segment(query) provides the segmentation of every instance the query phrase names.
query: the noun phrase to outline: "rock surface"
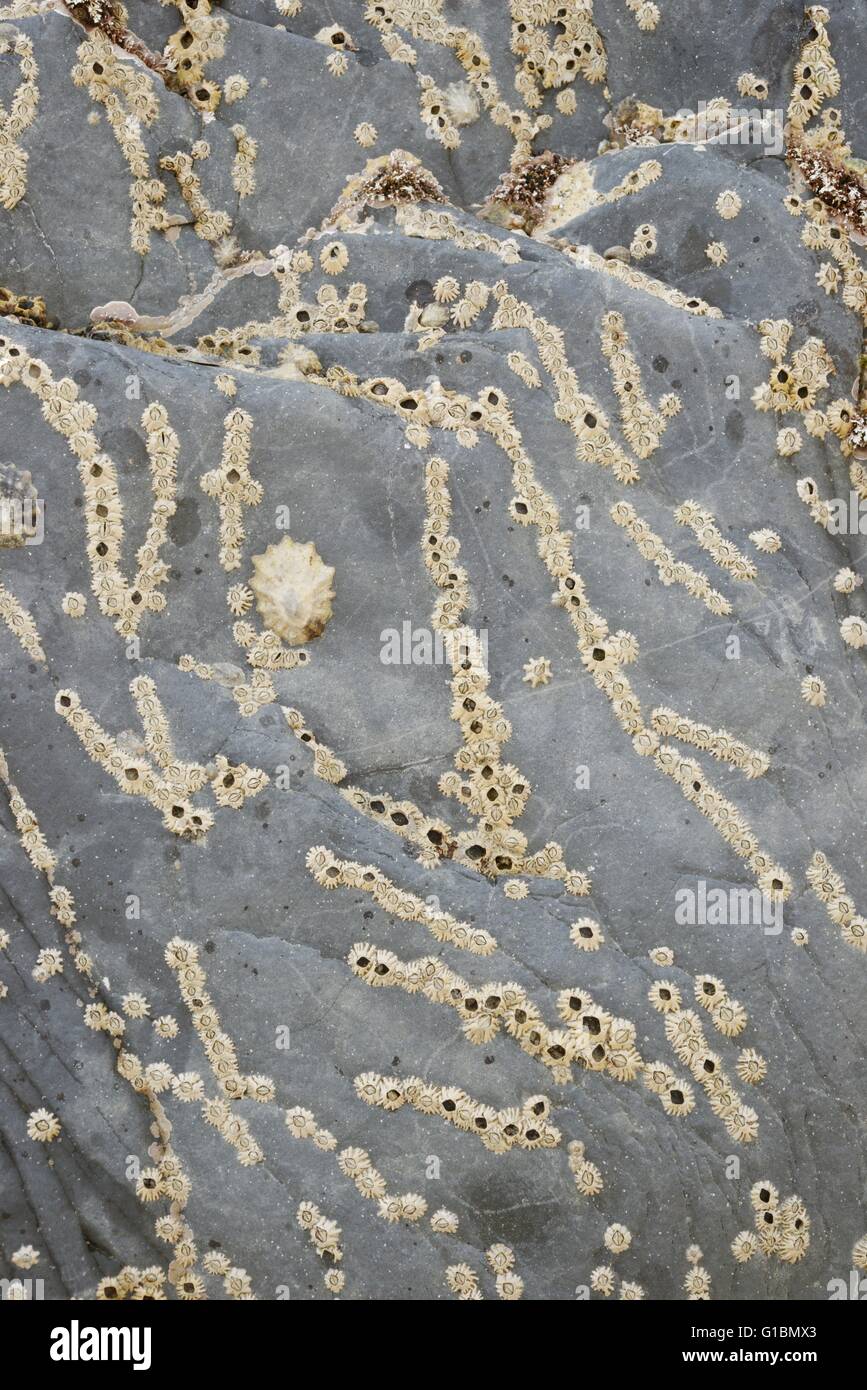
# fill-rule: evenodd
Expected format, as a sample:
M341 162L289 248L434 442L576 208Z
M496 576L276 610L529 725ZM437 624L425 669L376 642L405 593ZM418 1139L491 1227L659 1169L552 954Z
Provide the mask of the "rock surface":
M749 108L737 82L748 71L767 82L766 105L809 149L823 114L801 123L789 103L804 44L825 44L843 79L823 97L856 154L867 74L856 0L805 17L799 4L694 3L661 0L659 25L643 33L623 0L584 6L608 53L607 76L545 87L527 107L506 5L382 3L415 62L393 60L362 5L228 2L190 8L128 0L128 28L156 55L189 24L203 71L187 90L49 4L6 7L0 37L32 43L39 105L17 141L27 155L24 193L0 214L0 285L40 306L0 320L2 463L31 474L45 512L39 542L0 548L3 796L0 800L0 1041L0 1276L43 1279L46 1298L91 1298L114 1279L129 1294L151 1269L168 1296L332 1298L328 1269L345 1274L344 1299L445 1299L480 1292L510 1297L485 1251L507 1244L526 1299L604 1297L598 1266L612 1266L614 1297L686 1298L690 1268L708 1272L713 1299L825 1299L865 1231L864 1085L867 748L865 653L844 636L866 612L863 587L834 587L841 568L864 574L862 361L863 239L804 186L796 160L761 145L661 139L663 119L718 97ZM249 585L253 558L289 535L334 568L333 616L305 648L267 644ZM508 736L479 750L437 605L425 485L433 456L446 460L451 510L433 539L467 583L459 622L486 636L487 695ZM446 988L440 1001L347 963L355 943L445 965L485 999L511 985L537 1006L541 1033L494 1008L487 1035L474 1045ZM516 120L483 106L448 149L421 119L425 78L466 108L475 52ZM575 631L545 567L531 517L570 533L574 567L606 629ZM500 177L547 149L575 161L527 220L491 197ZM726 603L717 611L642 553L611 512L624 504ZM345 202L394 150L401 177L433 176L444 201ZM131 244L131 171L109 117L117 100L124 140L141 143L139 182L161 183L146 255ZM442 791L488 760L520 809L496 821ZM592 995L609 1055L630 1053L623 1080L557 1012L564 991ZM329 892L308 857L313 847L381 874L405 895L377 901L358 878ZM150 678L172 735L148 748L130 682ZM174 431L178 459L165 467L166 537L153 541L152 459ZM425 1087L460 1087L477 1106L463 1128L424 1104ZM820 524L795 487L800 478L847 505L846 529ZM345 1169L347 1148L365 1149L389 1196L366 1201ZM444 913L496 938L484 957L432 932ZM627 100L660 109L646 144L612 129ZM747 1012L728 1035L701 1002L705 976ZM96 51L117 75L106 104L71 76ZM767 1207L782 1225L747 1262L731 1246ZM645 1083L645 1064L658 1063L695 1106L681 1116ZM755 408L782 363L808 388L775 409ZM658 709L707 725L698 747L653 727ZM119 751L77 733L63 695L72 691ZM841 878L828 909L806 879L817 852ZM207 815L204 833L172 834L172 805L185 797ZM601 1192L582 1195L569 1165L574 1142L602 1175ZM550 1145L535 1146L530 1113L491 1117L545 1095ZM769 756L761 776L712 755L738 741ZM732 921L737 889L766 892L757 924ZM53 1143L28 1137L28 1116L44 1107L62 1124ZM717 891L725 909L684 925L683 902ZM638 715L618 704L593 662L630 684ZM480 1139L479 1117L497 1133L517 1124L521 1139L496 1153ZM740 851L720 829L724 802L754 838ZM345 73L331 75L334 45L315 36L346 23ZM761 1054L768 1074L753 1087L736 1068L743 1048ZM661 980L681 993L681 1014L662 1013L648 993ZM117 506L87 470L106 455L117 476ZM241 807L222 803L247 768L264 773ZM569 930L581 918L602 929L599 950L579 949ZM713 517L701 536L674 514L689 499ZM5 109L20 78L10 52L0 58ZM193 962L186 998L171 946L179 937ZM52 883L74 895L75 925L52 908ZM671 1044L677 1019L700 1040L685 1060ZM373 1072L386 1106L365 1103L355 1079ZM319 1208L323 1259L304 1224L303 1202ZM311 1138L289 1132L287 1109L312 1111ZM634 634L638 660L613 656L610 634ZM213 117L195 107L205 81L222 96ZM91 313L115 300L133 307L126 323ZM57 866L41 871L30 812ZM532 686L523 668L541 656L553 677ZM556 54L556 5L537 42ZM801 682L824 681L825 704L807 704ZM132 596L126 630L111 608L121 590ZM776 358L765 320L789 322ZM453 1233L431 1227L440 1207L458 1217ZM146 124L135 119L142 83L154 106ZM615 1223L632 1233L628 1250L611 1253ZM12 1259L27 1244L41 1252L32 1270ZM782 542L769 553L751 537L767 528ZM181 1095L189 1073L201 1078L200 1099ZM377 129L366 149L352 134L365 121ZM627 335L603 353L604 323ZM22 608L39 636L25 650ZM265 696L244 705L258 669ZM157 1168L157 1200L140 1179Z

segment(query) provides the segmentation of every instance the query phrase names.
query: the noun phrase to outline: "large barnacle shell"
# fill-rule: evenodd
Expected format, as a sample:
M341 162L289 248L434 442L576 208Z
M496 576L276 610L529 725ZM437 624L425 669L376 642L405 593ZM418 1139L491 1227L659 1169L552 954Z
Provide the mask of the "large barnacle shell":
M250 581L261 617L266 627L292 645L308 642L321 634L332 613L334 568L325 565L312 542L299 543L286 536L280 543L269 546L263 555L253 557L254 573Z

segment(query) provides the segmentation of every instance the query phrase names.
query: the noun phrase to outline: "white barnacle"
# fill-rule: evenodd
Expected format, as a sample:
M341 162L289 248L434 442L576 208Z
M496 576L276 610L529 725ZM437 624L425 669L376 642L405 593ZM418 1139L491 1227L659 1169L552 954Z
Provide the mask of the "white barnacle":
M292 645L301 644L321 635L332 614L334 568L324 564L313 542L299 543L285 536L279 543L269 546L264 554L253 557L254 573L250 581L259 612L266 627Z
M74 618L80 618L85 615L87 602L86 597L79 592L71 591L65 594L61 602L62 611L69 617Z
M363 148L369 148L375 144L378 137L378 132L376 126L366 120L356 125L353 134L355 141Z
M723 219L730 220L736 217L742 208L742 200L734 190L726 189L719 194L715 204L716 210Z
M778 534L772 530L767 528L763 528L750 533L750 539L756 547L756 548L765 553L774 553L780 549L782 543Z
M803 678L800 688L802 697L806 703L814 707L821 707L825 705L827 692L825 682L819 677L812 675L808 675Z
M859 649L867 644L867 621L859 616L851 615L843 620L840 625L840 633L846 643L854 648Z

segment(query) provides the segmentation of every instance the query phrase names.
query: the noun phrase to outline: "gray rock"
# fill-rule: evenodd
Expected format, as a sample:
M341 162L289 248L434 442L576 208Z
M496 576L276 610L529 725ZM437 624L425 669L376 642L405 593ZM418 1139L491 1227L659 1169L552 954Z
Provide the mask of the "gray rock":
M116 463L123 514L122 571L129 577L152 505L142 410L160 402L178 436L177 504L160 557L169 566L163 613L146 613L130 646L90 592L83 479L37 400L20 382L3 391L3 462L30 472L45 507L42 543L0 550L0 579L32 616L47 660L25 653L5 623L0 738L11 778L57 857L93 977L66 963L41 982L32 975L38 952L64 945L45 882L26 857L7 797L0 797L1 1276L41 1277L49 1299L92 1298L124 1266L169 1268L173 1248L154 1231L169 1202L140 1202L135 1184L157 1138L146 1094L125 1081L110 1037L84 1025L84 1007L147 998L151 1020L126 1017L123 1047L147 1065L198 1074L212 1099L220 1093L164 950L178 935L195 947L241 1074L274 1080L272 1102L235 1101L263 1160L247 1168L198 1104L158 1095L191 1186L184 1212L198 1247L198 1270L212 1299L229 1296L201 1259L220 1252L248 1274L256 1298L324 1299L326 1267L295 1220L307 1200L340 1226L346 1299L449 1299L448 1267L466 1261L496 1298L484 1252L496 1241L511 1246L527 1299L573 1299L603 1263L653 1299L685 1297L686 1247L697 1243L716 1298L825 1300L830 1279L848 1278L853 1244L865 1233L864 955L848 945L806 882L806 868L818 850L844 878L856 911L867 912L865 655L841 640L847 614L865 615L863 587L845 595L833 587L841 567L864 572L859 531L833 535L812 520L795 480L811 475L824 497L850 498L849 459L794 415L753 408L773 365L760 351L757 323L787 317L794 327L790 351L820 337L836 369L816 408L846 398L855 413L863 326L839 295L824 294L815 273L830 256L801 244L804 221L785 210L791 172L783 161L742 147L641 146L598 155L606 113L633 95L671 113L698 97L737 99L737 76L751 69L771 82L769 102L785 106L798 53L801 8L794 4L693 6L688 27L671 0L660 0L662 19L643 34L621 0L596 0L609 60L607 88L576 82L576 115L557 113L535 148L587 159L603 195L647 159L658 159L662 177L631 196L589 208L539 238L479 218L479 209L509 164L512 138L482 113L453 152L425 137L414 70L388 59L361 6L318 6L284 20L272 5L230 0L226 50L206 75L219 83L241 72L250 93L209 121L155 76L160 114L142 134L155 173L160 158L206 139L211 155L196 165L211 206L229 212L237 248L216 248L223 267L302 242L314 267L300 276L303 302L363 283L366 331L295 331L277 320L279 287L272 276L242 275L222 287L165 348L160 333L89 327L90 309L111 299L144 315L169 316L184 296L201 294L217 269L213 247L186 225L142 257L129 244L129 172L104 117L69 76L83 32L59 12L13 21L34 40L41 89L37 121L21 137L29 157L25 198L1 215L2 281L17 295L42 296L56 326L0 321L0 336L70 380L96 411L100 448ZM329 368L484 399L493 388L505 395L539 480L573 536L575 566L612 631L628 629L640 644L629 676L647 720L657 706L728 731L771 757L764 777L674 742L741 811L771 859L792 877L783 925L679 924L677 890L756 888L756 876L669 776L638 754L584 667L531 528L519 526L508 508L515 491L506 455L484 431L467 447L443 428L419 449L407 441L405 420L373 396L329 389ZM561 878L522 872L523 900L457 853L433 864L386 817L363 814L340 793L347 784L415 805L459 833L475 823L439 789L462 733L452 716L451 669L382 659L392 630L429 631L437 592L423 562L425 459L449 461L452 518L471 595L465 621L488 635L489 694L512 724L501 758L533 789L517 824L532 853L556 840L570 869L587 871L590 895L570 896ZM692 1008L696 976L712 974L743 1004L749 1023L739 1037L724 1037L696 1004L709 1045L759 1125L755 1142L737 1143L694 1080L695 1110L670 1117L639 1075L627 1082L575 1065L570 1084L560 1083L503 1028L473 1046L458 1014L416 992L369 987L348 966L355 942L392 950L403 962L433 955L475 987L515 981L557 1029L561 991L586 990L614 1018L635 1022L635 1046L684 1077L649 989L669 979ZM435 302L441 277L507 290L560 331L579 385L630 457L611 372L599 346L602 315L621 314L652 407L675 392L684 405L626 488L609 469L578 459L555 388L527 329L493 327L494 298L466 325L421 344L412 315ZM238 811L216 805L208 787L193 798L215 814L200 844L172 835L145 798L125 795L54 710L58 690L76 690L83 706L127 749L142 737L129 685L137 675L154 679L180 760L210 767L219 756L263 770L271 780ZM246 718L232 697L232 668L251 676L232 629L225 589L249 582L253 559L289 534L335 568L333 615L302 666L273 673L276 699ZM359 1100L353 1080L365 1071L453 1086L499 1111L542 1093L561 1141L552 1148L490 1152L476 1136L406 1104L394 1113ZM381 154L407 150L438 180L460 236L435 241L401 225L392 208L370 209L355 227L321 228L350 179ZM479 958L384 909L365 891L325 891L304 864L312 845L375 867L402 889L496 936L495 952ZM225 416L237 406L252 417L250 470L263 498L245 510L241 568L219 568L220 516L202 474L220 466ZM799 1196L810 1217L810 1244L800 1262L759 1255L740 1265L730 1251L737 1232L754 1229L749 1191L761 1178ZM609 510L627 499L678 559L703 572L732 604L717 617L680 585L663 585ZM477 30L507 103L518 104L508 26L499 8L466 1L442 10L455 23ZM337 1164L348 1145L368 1151L391 1194L417 1193L429 1204L423 1220L389 1223ZM856 4L831 16L831 48L844 72L836 102L853 145L865 83L853 56ZM711 511L723 538L754 560L755 582L737 582L698 543L673 510L687 498ZM349 769L341 786L316 776L310 750L294 738L279 706L293 706ZM657 250L624 268L632 284L568 249L629 247L637 226L657 228ZM180 23L175 10L129 0L130 27L158 51ZM240 121L257 142L256 192L240 201L230 175ZM314 38L323 22L347 25L358 49L335 78ZM444 86L463 77L454 53L415 39L419 69ZM335 1152L288 1134L283 1112L303 1105L335 1136ZM567 1143L582 1140L605 1185L592 1198L578 1192L567 1162ZM254 368L219 356L217 332L252 324L246 340L260 354ZM27 1137L27 1116L46 1107L62 1122L60 1137L42 1146ZM582 915L602 927L605 943L594 953L570 941L570 927ZM768 1077L754 1089L737 1078L741 1048L756 1048ZM530 658L549 657L554 679L536 689L521 679ZM322 247L339 240L349 263L336 277L322 270ZM792 459L775 449L781 426L798 425L803 447ZM603 1243L613 1222L627 1226L631 1249L613 1258ZM809 673L827 684L827 704L813 709L800 696ZM440 1235L429 1224L440 1206L459 1217L458 1233ZM735 190L743 207L725 221L714 208L720 191ZM782 540L777 553L760 553L750 533L771 527ZM71 619L61 601L72 591L88 596L84 619ZM509 366L521 352L540 374L531 388ZM178 667L183 654L213 665L209 682ZM362 150L352 131L363 120L378 127L378 142ZM286 369L294 349L311 349L319 369ZM11 1262L20 1245L41 1251L32 1271ZM189 217L169 174L166 207ZM705 300L718 314L694 314L676 296ZM171 1015L177 1036L159 1038L151 1021ZM722 241L728 260L713 266L704 248ZM232 401L216 388L219 373L238 384ZM659 967L649 951L668 945L674 963Z

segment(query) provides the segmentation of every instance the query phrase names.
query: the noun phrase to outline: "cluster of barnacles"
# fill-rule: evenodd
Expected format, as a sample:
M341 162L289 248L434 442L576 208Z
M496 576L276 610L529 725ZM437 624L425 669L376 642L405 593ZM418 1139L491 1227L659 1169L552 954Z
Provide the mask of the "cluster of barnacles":
M593 1269L589 1277L589 1288L606 1298L612 1296L618 1287L617 1282L618 1277L613 1267L609 1265L600 1265ZM635 1281L620 1278L618 1298L622 1301L642 1301L645 1296L645 1289ZM614 1223L608 1230L612 1230L615 1226L619 1227L619 1223Z
M656 252L658 245L658 232L654 223L644 223L637 226L629 244L629 251L632 258L636 260L641 260Z
M607 58L602 38L594 22L592 0L583 0L567 7L557 0L533 0L510 0L512 51L522 62L515 76L515 86L529 110L537 109L541 105L544 90L556 89L562 94L581 74L591 85L603 81L607 71ZM550 25L556 25L555 37L550 36ZM656 7L644 5L645 10Z
M675 781L682 793L712 824L756 874L760 885L772 898L786 898L792 888L787 873L764 852L743 813L705 780L699 765L661 742L656 731L645 726L641 706L621 668L637 657L637 644L631 633L609 634L607 622L588 605L582 577L575 572L569 533L561 532L557 505L536 480L534 468L512 419L508 401L501 389L480 393L478 419L473 418L473 402L453 392L443 392L437 383L431 392L408 392L401 383L379 379L363 382L343 369L329 368L321 380L342 394L369 399L400 414L423 415L420 424L459 430L468 426L483 428L503 450L512 463L517 494L509 508L515 520L536 526L540 534L538 552L558 587L551 600L566 610L575 629L583 664L612 703L615 716L641 756L652 755L657 768ZM548 859L560 847L552 847L522 864L510 855L496 855L493 866L497 872L552 872L533 861ZM561 354L559 330L545 324L550 333L543 344L536 339L542 361L548 341ZM483 843L465 850L461 858L484 860ZM360 810L367 811L367 793L350 797ZM381 813L388 814L384 798L377 798ZM495 295L506 294L505 287L493 286ZM509 301L519 312L521 301Z
M315 1203L305 1200L299 1204L296 1214L297 1224L307 1236L310 1243L320 1258L332 1261L335 1265L342 1260L341 1229L333 1220L324 1216ZM345 1286L345 1275L341 1269L329 1268L325 1275L325 1285L329 1292L339 1294Z
M164 206L166 191L162 181L151 174L150 159L141 134L141 125L150 126L158 114L158 103L151 78L145 67L122 62L108 37L97 28L77 48L78 61L72 72L74 85L86 88L91 98L103 107L110 127L132 176L130 195L132 204L131 241L133 250L143 255L149 250L151 231L166 230L170 225Z
M500 763L500 748L510 737L511 727L499 703L486 694L490 679L478 637L467 627L458 626L469 598L466 572L455 563L460 544L447 530L452 504L448 485L449 467L441 457L429 458L425 471L426 514L422 549L425 563L437 586L446 591L434 610L433 626L443 634L453 674L451 715L461 726L463 745L455 757L456 772L444 774L438 785L443 794L457 798L480 823L484 848L489 856L499 853L524 854L527 841L511 829L512 822L520 816L530 796L530 786L515 767ZM472 856L476 847L470 846L467 852ZM487 402L496 408L500 401Z
M723 729L714 730L711 726L693 720L665 707L655 707L651 713L652 728L662 736L676 738L740 769L749 779L764 775L771 763L767 753L756 750Z
M740 858L746 862L755 874L760 890L773 901L785 901L790 895L792 887L790 876L761 848L758 838L741 811L706 780L699 763L695 759L683 757L671 744L659 743L659 735L653 730L645 730L633 741L637 752L653 756L656 767L676 783L684 797L708 819Z
M294 735L312 751L314 762L314 775L333 785L339 784L347 775L346 765L333 752L328 746L320 742L306 724L300 710L283 706L283 713L288 726Z
M510 508L516 520L536 525L540 532L539 553L558 586L552 600L566 609L575 628L584 665L613 704L615 714L640 755L653 755L657 767L676 782L685 797L710 819L724 839L751 865L769 896L785 898L792 889L787 874L761 848L757 838L741 812L711 786L707 785L697 764L667 745L660 745L658 734L644 725L640 704L620 668L637 656L637 645L630 633L608 635L607 623L587 603L582 579L573 569L569 535L560 530L557 506L536 481L533 466L514 427L503 392L496 391L495 417L487 418L482 410L479 422L506 453L513 464L515 484L519 494ZM401 383L363 382L330 369L323 380L341 392L374 400L401 412ZM454 419L437 406L430 411L432 424L457 428L464 422L462 412ZM510 856L496 856L498 871L522 871ZM412 398L413 413L425 400L425 393L415 393Z
M414 68L417 62L417 51L396 31L403 28L414 38L446 47L453 51L464 72L469 92L485 110L495 125L508 129L523 156L530 153L531 143L537 131L551 123L551 118L543 115L535 123L526 110L511 109L503 98L493 72L490 58L479 36L467 28L450 24L442 15L443 0L380 0L366 5L364 17L379 33L383 47L391 60ZM516 79L516 86L526 101L526 84ZM536 104L532 99L526 105Z
M213 209L202 188L201 179L195 169L195 164L209 156L210 148L206 141L196 141L190 153L179 151L174 154L163 156L160 160L160 168L173 174L177 182L179 191L193 218L193 229L200 238L210 243L218 243L228 236L232 228L232 221L228 213ZM251 192L256 180L251 183L253 158L250 153L249 144L245 144L246 152L242 169L243 179L233 178L235 186L245 197L244 188L248 185ZM239 140L238 150L240 158L241 145Z
M129 736L112 737L83 706L76 691L63 689L55 697L55 709L75 732L89 756L106 770L125 794L144 798L161 813L164 827L179 836L201 843L213 824L214 814L191 799L208 783L219 806L240 810L248 798L257 795L269 781L265 773L242 764L234 765L221 755L213 768L180 761L175 755L165 713L152 679L140 675L129 685L142 723L144 739L143 745Z
M546 1097L539 1095L531 1097L520 1106L500 1110L475 1100L457 1086L442 1086L414 1077L402 1078L385 1076L375 1072L366 1072L356 1077L354 1084L357 1096L367 1104L394 1112L407 1103L422 1114L439 1116L464 1132L475 1134L489 1151L502 1154L515 1147L530 1149L557 1147L561 1140L560 1131L548 1122L550 1106Z
M492 935L484 929L459 920L408 891L400 889L384 874L373 866L340 859L322 846L312 846L304 861L319 886L330 889L341 887L368 892L382 910L405 921L415 921L425 926L438 941L446 941L473 954L484 956L493 953L497 944Z
M586 1158L584 1141L572 1141L567 1145L568 1165L578 1191L583 1196L595 1196L602 1190L604 1185L602 1175L597 1165Z
M682 402L675 394L669 393L662 397L657 408L652 407L642 388L641 371L629 345L629 339L623 314L610 310L602 318L600 336L601 349L610 369L613 387L618 398L623 432L634 453L641 459L649 457L658 447L669 420L682 409Z
M172 1259L166 1273L157 1267L142 1272L131 1267L100 1281L95 1294L98 1299L133 1298L163 1299L166 1278L182 1300L205 1297L204 1283L195 1271L198 1254L192 1230L183 1217L192 1184L170 1143L171 1130L158 1096L171 1085L177 1094L178 1080L167 1063L157 1062L144 1067L136 1056L122 1047L127 1025L123 1017L100 1000L92 999L83 1012L86 1026L109 1037L116 1052L117 1073L147 1101L153 1121L154 1144L149 1151L155 1166L141 1170L136 1183L137 1196L145 1203L160 1199L170 1203L170 1212L156 1219L155 1234L172 1247ZM93 961L82 948L82 935L76 927L75 899L68 888L53 881L58 860L48 847L35 817L11 779L5 757L0 749L0 779L5 783L10 805L25 850L34 867L44 875L49 885L50 911L63 929L65 942L76 967L92 984L95 980ZM29 1117L28 1134L42 1142L52 1142L62 1129L56 1116L41 1109ZM58 953L47 949L40 953L33 974L38 981L50 978L62 969ZM147 1002L140 996L127 995L123 1004L130 1017L147 1016ZM226 1269L209 1271L237 1275L250 1287L244 1270L231 1270L226 1260ZM241 1297L239 1283L226 1281L226 1292ZM161 732L159 716L150 728L157 741ZM138 695L146 701L150 692L147 680ZM5 945L0 932L0 948Z
M807 147L801 144L789 143L786 156L795 164L810 191L819 198L831 217L840 221L861 237L867 234L867 190L863 177L840 156Z
M226 416L224 424L224 439L220 466L202 475L200 485L203 491L217 502L220 514L220 542L219 561L224 570L231 571L240 567L242 547L245 539L244 509L260 505L263 493L262 485L252 478L249 471L250 443L254 421L248 412L236 407Z
M740 551L736 545L722 536L711 512L693 500L687 500L676 508L674 514L677 524L689 527L694 533L699 544L712 558L717 565L728 572L735 580L744 581L755 580L757 571L752 561Z
M655 1005L664 1014L666 1036L679 1061L688 1068L693 1078L704 1090L712 1110L720 1118L731 1137L741 1143L753 1143L758 1133L758 1116L752 1108L744 1104L722 1067L721 1059L708 1045L699 1017L693 1009L671 1008L661 1002ZM676 1083L674 1095L669 1071L663 1064L653 1063L645 1069L645 1084L677 1108L676 1113L688 1113L694 1106L691 1089L684 1083ZM711 976L699 980L698 998L704 1007L720 1009L728 1005L732 1017L719 1020L726 1026L728 1036L736 1035L746 1023L741 1017L741 1007L734 1001L729 1001L724 989ZM704 992L705 983L713 993ZM657 1075L659 1068L664 1075Z
M695 977L694 986L694 996L697 1003L709 1013L712 1022L717 1031L727 1037L738 1037L747 1026L748 1020L746 1010L738 1001L731 998L725 985L718 977L708 974L702 974Z
M516 1301L523 1297L525 1281L514 1271L515 1257L512 1247L499 1243L489 1247L485 1254L486 1261L495 1278L495 1287L498 1298L505 1301ZM447 1287L462 1301L480 1301L485 1298L480 1286L478 1272L464 1261L447 1267L444 1276Z
M45 655L33 616L20 602L10 590L0 581L0 621L4 622L26 653L35 661L45 662Z
M805 216L805 225L801 235L802 244L811 250L829 252L833 260L823 262L816 273L817 282L829 296L840 291L843 303L863 318L867 317L867 275L853 246L849 230L819 196L806 199L793 192L784 198L784 205L793 217ZM798 168L796 160L791 167Z
M92 977L92 963L88 955L81 949L81 935L76 926L75 902L71 891L63 885L53 882L58 859L49 848L35 816L10 777L5 755L0 748L0 779L4 784L11 812L15 821L22 847L36 870L44 875L49 885L50 911L64 930L64 940L78 971L89 979ZM53 948L47 948L39 952L32 977L42 982L63 970L62 954ZM0 950L5 949L9 940L8 933L0 932ZM5 985L0 990L0 999L5 995Z
M610 512L612 520L625 531L642 556L653 561L663 585L681 584L692 597L698 597L712 613L718 616L731 612L731 604L726 598L712 587L706 575L696 570L686 562L677 560L671 551L651 528L646 520L640 517L631 503L622 500L612 505Z
M760 351L774 363L768 382L764 382L753 392L752 401L757 410L800 414L807 434L822 441L829 432L839 440L841 454L849 460L850 482L861 498L867 497L867 467L857 456L867 445L864 412L850 400L839 396L822 409L817 406L818 395L828 387L830 377L837 369L822 339L811 337L787 359L787 351L793 328L791 321L766 319L759 323ZM780 429L777 439L778 453L788 458L801 450L802 437L794 426Z
M796 1194L780 1201L778 1189L768 1179L761 1179L751 1187L750 1197L757 1235L747 1230L740 1232L731 1244L732 1253L739 1264L748 1261L758 1252L768 1257L773 1256L785 1263L794 1264L804 1257L810 1244L810 1219L803 1201Z
M57 323L49 318L46 303L41 295L17 294L8 287L0 285L0 315L12 318L16 321L27 326L47 328L57 328Z
M490 678L479 639L470 628L458 625L469 599L466 571L455 563L460 544L447 530L452 507L448 482L449 470L445 460L437 456L428 460L425 471L426 513L422 549L426 566L444 595L434 610L433 627L442 633L453 674L451 715L461 726L462 746L455 756L455 771L443 774L438 785L443 794L456 798L477 821L476 831L458 836L458 848L483 868L492 862L499 870L508 859L509 867L563 877L570 892L586 892L586 879L567 870L558 846L547 847L541 870L526 858L526 838L512 827L528 802L531 789L516 767L500 762L500 748L510 737L511 727L499 703L486 694ZM427 397L432 424L449 422L468 444L478 425L491 430L510 428L511 412L502 392L495 388L483 390L465 415L462 402L450 397L436 399L436 384Z
M0 205L8 211L18 204L26 192L28 155L18 141L35 119L39 101L39 92L37 81L39 70L34 58L32 40L21 31L13 30L8 36L4 33L0 38L0 57L12 53L18 58L21 81L13 96L9 111L0 102Z
M805 200L796 194L788 195L784 203L793 215L807 214L807 222L801 241L812 250L829 250L836 264L823 263L815 277L828 294L836 293L842 281L842 298L845 304L863 317L867 314L867 276L850 242L850 232L861 238L867 228L867 199L862 166L852 159L838 108L823 108L826 100L838 94L840 86L839 72L831 51L827 26L830 14L823 6L811 6L805 11L809 27L795 68L793 89L788 111L786 152L790 167L813 196ZM810 127L809 122L821 114L820 124Z
M793 72L793 86L787 114L790 129L800 133L809 121L818 113L826 99L837 95L840 89L840 74L832 54L827 27L830 16L825 6L813 5L807 7L805 12L809 28Z
M491 1040L502 1026L526 1053L548 1068L555 1084L568 1084L572 1078L572 1064L595 1071L603 1071L619 1081L633 1081L645 1066L635 1044L636 1026L628 1019L615 1017L595 1003L587 991L566 988L558 996L558 1009L566 1027L550 1028L520 984L488 982L475 988L437 957L424 957L403 963L393 952L364 941L353 945L347 960L354 974L371 987L396 986L411 994L421 992L432 1002L452 1007L459 1014L465 1038L479 1046Z
M336 1148L337 1140L331 1132L318 1124L312 1111L297 1104L286 1111L285 1118L285 1123L291 1135L296 1138L312 1140L315 1146L322 1151L331 1152Z
M567 423L576 439L576 457L583 462L591 462L611 469L619 481L629 484L638 478L638 469L610 435L607 416L592 396L581 391L577 377L566 357L564 336L560 328L534 312L532 306L511 293L504 282L497 282L491 289L497 305L491 324L493 330L519 327L527 329L534 341L543 367L554 383L557 394L555 413L557 418Z
M389 1194L385 1179L374 1166L366 1150L351 1145L337 1155L337 1163L342 1173L353 1181L356 1189L363 1198L377 1202L378 1214L391 1225L400 1222L416 1223L424 1217L428 1208L427 1202L420 1194L410 1193L395 1195Z
M205 75L207 64L223 57L228 26L227 19L211 14L212 0L159 0L162 5L174 4L180 12L184 24L168 38L163 51L163 56L170 71L169 83L183 94L200 111L213 112L218 106L222 96L219 86Z
M471 226L463 226L447 211L434 208L423 208L414 203L397 206L395 214L396 225L407 235L432 240L448 240L461 250L480 250L495 256L504 264L518 264L521 258L517 242L513 237L498 239Z
M807 879L811 889L824 905L830 920L839 927L842 939L850 946L862 952L867 952L867 920L856 912L855 904L847 892L842 878L822 852L816 850L807 869Z
M0 384L7 386L20 381L41 403L42 415L49 425L66 439L68 447L78 461L78 471L84 488L87 553L92 575L92 587L104 615L113 619L121 636L135 635L144 612L160 612L165 606L165 597L158 591L168 578L168 567L159 558L175 508L178 438L171 428L165 408L155 401L142 414L154 501L146 539L137 554L138 568L132 583L126 579L120 567L123 532L122 511L116 465L102 449L92 427L98 418L94 406L80 399L77 385L69 376L56 381L48 365L11 340L0 337Z
M698 317L721 318L723 313L720 309L697 296L668 285L617 258L608 258L587 246L559 241L555 243L575 266L601 273L676 308Z
M218 1013L207 990L205 974L198 962L198 949L194 943L175 936L165 949L165 961L176 974L179 988L222 1095L217 1098L204 1100L202 1107L203 1117L236 1152L241 1166L252 1166L264 1160L264 1153L252 1135L246 1120L232 1110L231 1101L248 1098L265 1103L274 1099L274 1083L267 1077L243 1076L238 1067L237 1056L233 1040L222 1030Z
M165 79L170 75L171 67L164 55L153 52L127 25L127 12L122 0L68 0L63 7L89 34L95 32L115 47L124 50ZM192 0L192 6L198 4L200 0Z
M348 181L339 200L327 217L325 225L331 227L350 227L358 221L367 208L402 207L421 202L441 203L447 201L440 183L421 163L416 156L402 149L394 149L389 154L368 160L363 171Z

